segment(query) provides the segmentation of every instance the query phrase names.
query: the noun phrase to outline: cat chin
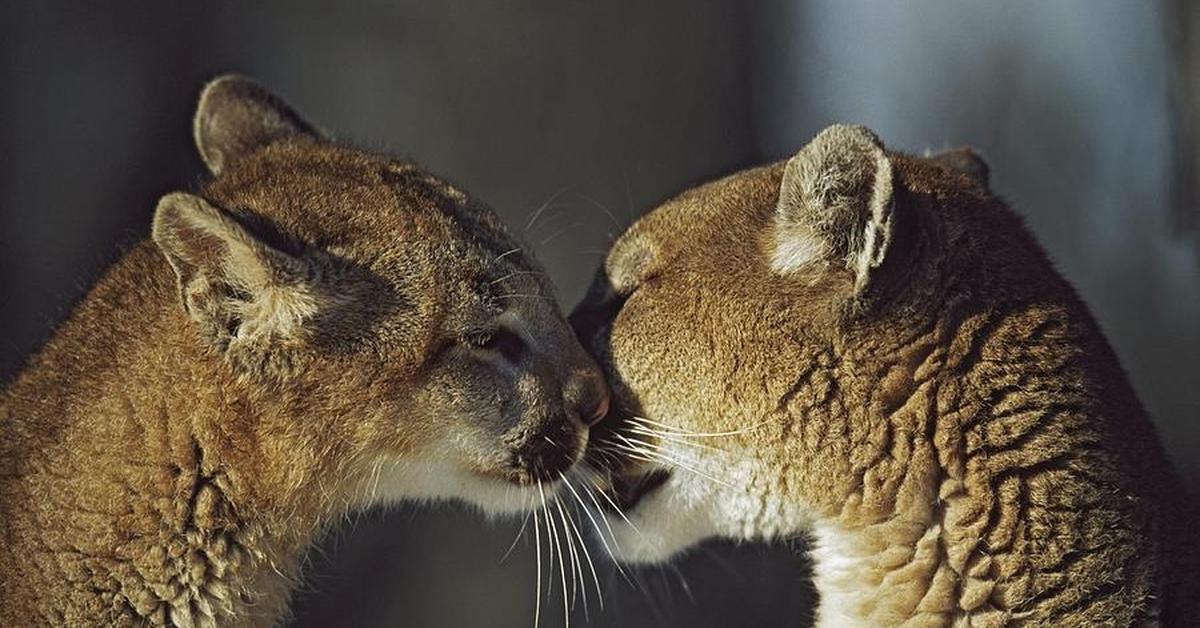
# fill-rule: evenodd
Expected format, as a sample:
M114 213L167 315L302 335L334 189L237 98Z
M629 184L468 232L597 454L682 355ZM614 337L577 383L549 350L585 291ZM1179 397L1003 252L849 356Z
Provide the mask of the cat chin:
M668 561L683 551L718 533L706 509L699 506L694 502L679 499L680 494L671 480L660 489L656 490L640 499L635 508L625 511L625 517L609 512L604 514L612 531L610 549L618 562L633 564L654 564Z
M410 501L433 502L452 500L462 502L480 509L485 514L491 516L520 515L529 512L533 507L558 496L562 486L560 481L546 481L540 486L522 486L498 478L486 477L458 467L446 461L430 459L404 465L386 466L375 475L369 476L360 493L367 505L397 503Z

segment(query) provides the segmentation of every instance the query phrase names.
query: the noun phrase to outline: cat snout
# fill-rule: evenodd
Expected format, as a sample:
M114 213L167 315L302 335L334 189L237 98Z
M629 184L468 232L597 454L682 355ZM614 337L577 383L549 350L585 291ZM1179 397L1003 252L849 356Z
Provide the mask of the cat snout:
M592 366L573 376L564 389L564 403L567 409L573 412L584 425L592 426L598 423L608 414L610 407L610 394L603 376L597 367Z
M582 444L581 428L564 415L556 417L543 429L531 432L513 452L512 463L519 473L540 481L553 481L572 467L579 457L578 453Z

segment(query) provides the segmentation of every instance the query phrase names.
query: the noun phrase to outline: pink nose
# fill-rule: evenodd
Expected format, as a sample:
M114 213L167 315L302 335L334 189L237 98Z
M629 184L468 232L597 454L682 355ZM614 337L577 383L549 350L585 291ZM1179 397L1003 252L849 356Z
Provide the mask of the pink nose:
M610 406L610 395L606 392L600 400L593 413L587 420L588 425L592 426L600 422L608 413Z

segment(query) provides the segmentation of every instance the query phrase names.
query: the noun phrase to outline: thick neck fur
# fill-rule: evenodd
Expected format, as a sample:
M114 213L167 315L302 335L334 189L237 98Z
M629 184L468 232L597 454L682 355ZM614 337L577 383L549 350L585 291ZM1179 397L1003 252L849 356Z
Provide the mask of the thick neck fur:
M219 358L204 349L176 299L174 280L153 247L143 243L112 270L0 400L0 625L265 625L281 616L306 546L328 518L345 508L346 487L321 485L321 477L344 477L321 468L318 460L327 460L293 424L304 402L279 390L267 395L236 379Z
M1059 299L1004 309L974 310L967 299L947 302L935 328L904 330L892 321L887 334L872 332L868 337L906 339L899 345L882 346L860 337L836 361L837 385L818 407L793 411L828 413L818 424L825 434L810 434L799 420L788 442L818 445L789 458L811 463L807 501L816 513L811 524L815 584L822 598L817 622L823 626L927 625L931 626L1004 625L1022 620L1057 625L1130 625L1181 617L1195 596L1170 590L1189 580L1178 566L1194 560L1194 550L1175 520L1177 509L1167 496L1180 493L1143 413L1108 347L1081 305ZM807 384L820 387L830 372L815 369ZM1162 546L1162 538L1179 539L1178 546Z

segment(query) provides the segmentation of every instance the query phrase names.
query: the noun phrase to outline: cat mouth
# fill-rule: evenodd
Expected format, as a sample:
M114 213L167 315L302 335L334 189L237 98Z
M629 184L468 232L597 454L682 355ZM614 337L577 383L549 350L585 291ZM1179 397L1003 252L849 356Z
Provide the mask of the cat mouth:
M664 485L670 479L671 471L664 469L657 469L644 474L617 476L612 478L610 489L612 501L611 505L620 512L632 512L644 498Z
M664 485L670 477L671 471L658 465L636 451L643 445L649 449L658 446L643 441L646 437L632 429L633 413L629 411L621 396L614 391L606 416L591 426L588 442L583 460L597 478L594 485L604 494L603 510L619 515L634 510L644 498Z

